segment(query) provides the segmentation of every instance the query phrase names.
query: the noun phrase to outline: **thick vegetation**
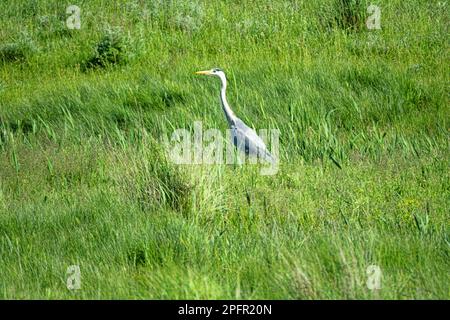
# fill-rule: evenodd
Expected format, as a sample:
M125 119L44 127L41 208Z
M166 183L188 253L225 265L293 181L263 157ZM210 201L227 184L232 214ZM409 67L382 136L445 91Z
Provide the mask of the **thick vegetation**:
M448 1L376 1L381 10L381 29L367 30L368 2L355 0L289 1L124 1L78 0L74 3L56 1L8 0L0 4L0 298L271 298L276 299L357 298L370 299L449 298L450 239L449 234L450 181L449 176ZM194 121L202 121L203 128L228 128L218 101L218 81L194 76L195 71L215 67L224 69L229 77L228 98L237 115L254 128L280 129L280 169L275 176L262 176L255 165L177 165L168 160L162 141L177 128L192 130ZM66 288L68 266L80 266L82 287L77 291ZM79 6L81 29L68 29L66 9L71 4ZM377 265L382 273L380 289L372 290L366 284L370 265Z

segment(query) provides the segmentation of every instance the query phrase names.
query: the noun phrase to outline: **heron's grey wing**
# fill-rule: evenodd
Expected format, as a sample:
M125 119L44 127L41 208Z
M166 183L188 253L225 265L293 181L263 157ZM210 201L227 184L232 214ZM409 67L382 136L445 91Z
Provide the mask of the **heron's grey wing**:
M232 126L231 125L233 142L236 147L244 152L249 155L255 156L260 155L258 156L268 161L273 162L274 160L273 156L271 155L262 139L258 136L254 130L246 125L244 122L237 118Z

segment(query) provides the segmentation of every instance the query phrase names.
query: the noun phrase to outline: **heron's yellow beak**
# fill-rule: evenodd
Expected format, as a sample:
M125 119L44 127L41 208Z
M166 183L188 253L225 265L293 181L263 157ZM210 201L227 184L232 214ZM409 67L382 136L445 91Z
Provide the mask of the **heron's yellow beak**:
M210 75L212 74L211 71L207 70L203 71L199 71L195 72L195 74L202 75Z

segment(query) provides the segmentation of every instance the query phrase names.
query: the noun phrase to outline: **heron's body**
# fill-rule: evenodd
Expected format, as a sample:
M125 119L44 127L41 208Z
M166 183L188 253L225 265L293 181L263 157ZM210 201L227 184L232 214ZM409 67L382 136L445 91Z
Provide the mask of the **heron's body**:
M220 96L222 107L231 131L232 141L236 148L249 156L258 157L266 161L271 162L275 161L274 157L271 155L262 139L258 136L256 132L237 117L231 109L227 101L226 94L227 83L225 73L219 69L213 69L209 71L200 71L196 74L212 75L220 78L222 84L220 92Z

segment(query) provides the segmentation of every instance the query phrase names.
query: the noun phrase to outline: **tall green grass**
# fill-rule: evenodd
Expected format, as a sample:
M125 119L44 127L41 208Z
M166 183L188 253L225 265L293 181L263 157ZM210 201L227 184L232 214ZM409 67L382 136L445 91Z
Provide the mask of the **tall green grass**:
M70 30L65 26L67 2L4 1L0 5L0 150L0 292L2 298L172 298L371 299L449 298L449 142L447 1L380 1L382 30L366 30L367 2L338 0L308 1L77 1L81 11L81 30ZM281 130L280 171L274 176L261 176L257 167L216 165L178 166L168 160L160 139L179 127L193 130L194 121L203 121L203 128L228 128L218 101L218 82L194 76L193 71L219 66L226 71L229 81L228 98L236 114L253 127ZM368 289L366 269L377 264L382 270L382 288L376 291ZM81 266L81 290L67 290L67 268L71 265Z

